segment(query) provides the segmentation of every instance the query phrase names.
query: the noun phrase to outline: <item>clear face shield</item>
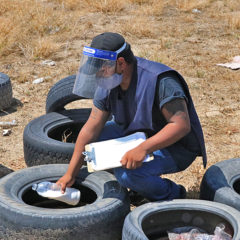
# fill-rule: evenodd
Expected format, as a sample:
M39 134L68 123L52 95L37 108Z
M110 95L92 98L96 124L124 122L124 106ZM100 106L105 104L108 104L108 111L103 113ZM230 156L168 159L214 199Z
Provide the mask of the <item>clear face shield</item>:
M121 84L122 79L121 75L115 73L116 71L117 54L124 50L126 46L125 42L124 45L118 50L114 52L110 51L102 50L89 47L84 47L83 51L83 55L80 64L73 89L73 93L82 97L89 98L93 98L96 90L99 87L106 91L101 91L104 92L108 91Z

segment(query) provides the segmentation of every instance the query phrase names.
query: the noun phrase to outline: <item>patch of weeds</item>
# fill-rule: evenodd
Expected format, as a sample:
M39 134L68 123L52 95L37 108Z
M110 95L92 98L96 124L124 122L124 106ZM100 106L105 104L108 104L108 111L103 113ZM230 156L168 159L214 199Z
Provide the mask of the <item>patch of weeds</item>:
M166 49L170 49L172 46L172 42L170 41L168 41L164 43L163 48Z
M199 199L200 192L200 188L199 184L195 184L195 185L188 189L187 193L187 197L185 198L190 199Z
M146 50L142 50L144 51L140 51L138 54L139 57L143 58L147 58L148 56L148 51Z
M197 70L196 75L197 78L203 78L205 76L205 72L200 70Z
M184 36L187 38L192 36L192 32L188 31L185 31Z

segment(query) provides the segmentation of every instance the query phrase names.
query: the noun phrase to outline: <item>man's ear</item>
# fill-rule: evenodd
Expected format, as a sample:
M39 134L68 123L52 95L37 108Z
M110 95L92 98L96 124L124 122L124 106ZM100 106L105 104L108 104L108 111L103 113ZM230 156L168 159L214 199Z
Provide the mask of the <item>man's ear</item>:
M119 57L117 60L117 64L122 70L125 69L127 63L126 62L124 58L123 57Z

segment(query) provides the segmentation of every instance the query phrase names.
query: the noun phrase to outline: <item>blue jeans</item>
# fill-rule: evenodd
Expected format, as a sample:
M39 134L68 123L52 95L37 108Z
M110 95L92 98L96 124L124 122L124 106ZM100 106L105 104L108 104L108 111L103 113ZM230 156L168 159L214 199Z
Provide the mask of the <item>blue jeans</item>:
M144 197L152 201L165 200L169 200L181 197L180 196L180 186L170 180L166 178L161 177L162 174L175 173L181 171L176 163L167 149L161 149L153 152L154 158L152 161L143 163L141 167L132 170L120 167L114 169L114 174L119 182L122 186L130 189L137 192ZM113 121L108 121L102 131L98 141L100 141L123 137L123 128L117 124ZM193 158L187 161L187 168L195 158ZM179 154L183 155L183 162L184 160L184 155L182 152Z

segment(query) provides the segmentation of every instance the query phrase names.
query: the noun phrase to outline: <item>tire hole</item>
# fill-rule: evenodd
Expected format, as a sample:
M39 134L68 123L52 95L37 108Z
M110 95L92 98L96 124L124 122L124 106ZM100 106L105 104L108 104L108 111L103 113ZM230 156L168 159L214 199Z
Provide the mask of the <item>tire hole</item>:
M50 130L48 133L48 137L58 141L70 143L75 143L79 132L83 126L85 124L83 123L71 123L67 124L61 125L55 128Z
M240 194L240 179L238 179L238 180L234 182L233 187L234 190L239 194Z
M80 202L76 206L72 206L62 202L56 200L44 198L37 194L37 192L31 189L31 186L26 189L25 190L22 195L22 199L26 204L37 207L46 208L57 209L74 208L84 206L92 203L96 201L97 197L96 193L88 187L78 184L75 183L72 187L76 188L80 190L81 194Z
M190 227L200 229L204 232L208 234L214 234L214 231L217 225L221 223L225 225L225 231L233 237L234 233L233 226L226 219L221 216L209 212L198 210L172 210L168 211L156 212L147 216L142 222L142 228L145 234L149 240L166 240L168 239L167 235L167 231L169 231L175 228L186 227Z

